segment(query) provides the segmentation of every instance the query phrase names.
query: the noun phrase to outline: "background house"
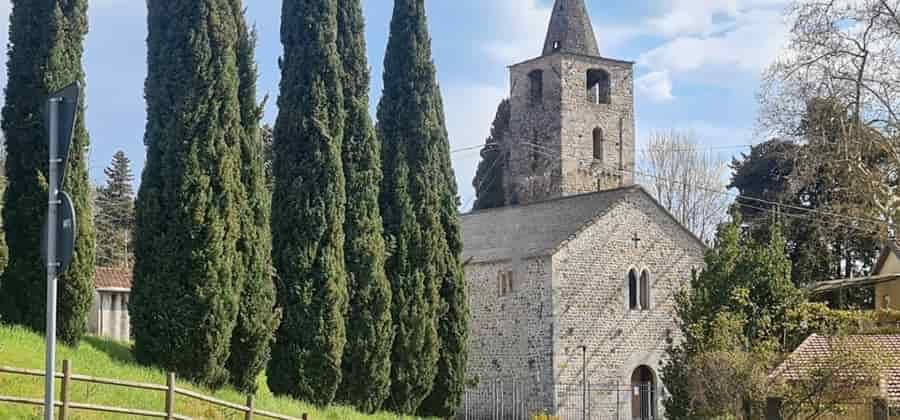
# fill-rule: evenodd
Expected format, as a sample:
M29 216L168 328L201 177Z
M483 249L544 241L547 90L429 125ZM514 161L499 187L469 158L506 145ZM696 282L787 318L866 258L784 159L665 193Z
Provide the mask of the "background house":
M89 314L89 333L99 336L106 337L121 341L128 341L131 336L131 330L128 306L132 282L132 273L131 268L119 268L97 267L95 273L95 291L91 310Z

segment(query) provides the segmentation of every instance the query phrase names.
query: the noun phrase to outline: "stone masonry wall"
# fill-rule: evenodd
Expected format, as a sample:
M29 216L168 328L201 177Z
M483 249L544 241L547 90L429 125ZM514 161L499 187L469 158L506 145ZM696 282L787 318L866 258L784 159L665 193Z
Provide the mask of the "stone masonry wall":
M510 94L511 116L507 143L499 147L508 154L509 163L505 177L508 204L524 204L562 196L603 190L632 184L635 155L635 131L633 77L633 63L569 53L558 53L517 64L510 68ZM610 104L596 104L589 99L587 74L589 70L603 70L610 75ZM604 140L603 159L594 159L593 136L595 127L602 129ZM537 70L542 71L542 96L538 102L533 96L531 74Z
M705 248L645 195L632 195L564 246L553 258L554 274L553 283L559 297L557 336L554 346L555 359L554 374L558 385L577 384L576 389L581 390L584 357L580 346L587 346L587 373L591 386L590 417L597 419L615 418L617 409L621 418L630 418L632 412L630 387L633 372L640 366L647 366L653 370L657 386L661 388L658 373L668 345L680 339L674 312L674 294L688 284L693 269L702 267ZM633 268L650 272L650 308L641 312L628 309L628 271ZM581 406L581 393L557 398L556 405L562 410L573 405ZM618 394L604 391L613 389L622 390ZM634 239L636 234L640 241L636 246ZM658 403L660 415L663 408Z
M509 144L501 145L508 155L509 162L505 176L507 196L506 200L510 205L523 204L561 195L561 171L559 155L561 154L561 99L562 81L559 76L561 55L555 54L518 64L510 68L510 131L506 137ZM542 71L542 99L536 102L532 96L532 81L529 76L534 71Z
M534 402L542 407L551 407L551 392L553 388L551 296L550 289L551 270L549 257L533 257L513 260L473 261L466 266L471 322L467 379L478 384L469 390L484 395L488 393L492 384L505 383L507 390L513 382L520 387L521 398ZM468 409L471 415L489 417L491 412L490 400L471 398ZM502 296L498 286L501 273L512 273L512 289Z
M568 54L563 56L562 114L562 189L567 194L585 193L634 184L635 144L635 123L634 112L633 71L631 63L595 57ZM589 70L604 70L610 75L610 104L595 104L589 98L587 87L587 74ZM604 137L602 159L594 159L593 133L595 128L601 128Z

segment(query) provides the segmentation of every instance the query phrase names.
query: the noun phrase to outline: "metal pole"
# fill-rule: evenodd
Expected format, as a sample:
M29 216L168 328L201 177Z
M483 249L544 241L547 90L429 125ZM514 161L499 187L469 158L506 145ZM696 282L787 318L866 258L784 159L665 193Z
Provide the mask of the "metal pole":
M582 406L583 416L583 420L587 420L588 416L587 415L588 386L587 379L587 371L586 344L582 346L583 354L583 397Z
M59 98L50 98L49 103L49 178L47 232L47 297L46 320L46 352L45 375L45 401L44 420L54 420L54 389L55 367L57 289L57 269L58 265L56 252L58 207L59 207L59 171L58 164L60 160L58 156L58 128Z

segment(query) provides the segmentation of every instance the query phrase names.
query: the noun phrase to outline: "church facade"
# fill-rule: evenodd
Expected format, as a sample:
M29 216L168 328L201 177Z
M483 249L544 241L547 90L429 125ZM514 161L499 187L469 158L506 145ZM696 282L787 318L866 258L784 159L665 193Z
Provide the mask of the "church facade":
M497 145L507 160L503 175L506 207L463 214L464 257L471 315L468 377L470 383L464 409L472 419L522 418L541 410L564 417L602 419L664 419L659 371L668 346L680 338L674 311L675 293L687 286L693 270L702 268L705 246L640 187L634 185L635 129L632 62L601 58L584 0L556 0L542 56L511 66L510 127L504 144Z

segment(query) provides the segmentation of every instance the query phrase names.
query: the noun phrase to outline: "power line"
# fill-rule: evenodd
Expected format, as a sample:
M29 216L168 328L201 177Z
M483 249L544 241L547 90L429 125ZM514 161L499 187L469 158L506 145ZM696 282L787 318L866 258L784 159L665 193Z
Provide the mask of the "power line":
M648 148L634 149L638 152L647 152L657 150L663 150L675 152L691 152L702 151L725 150L731 150L749 148L754 146L754 144L741 144L739 145L730 145L687 148L678 149L656 148ZM451 150L451 154L455 154L484 148L488 146L496 146L500 143L484 143L486 144L467 146Z
M821 210L810 209L733 193L708 187L665 178L657 175L635 170L630 170L616 167L612 165L601 163L606 168L619 172L632 174L675 184L692 187L704 191L735 199L736 204L743 207L755 209L770 213L772 209L766 210L740 202L741 199L802 212L835 218L840 218L859 223L873 224L889 229L895 229L894 225L886 221L877 220L821 211ZM532 147L535 152L542 153L549 157L556 158L562 157L562 155L546 148L545 146L529 142L523 142ZM879 235L878 231L845 224L842 226L872 234ZM796 216L796 213L778 213L782 215L790 217ZM807 220L817 220L808 217Z

